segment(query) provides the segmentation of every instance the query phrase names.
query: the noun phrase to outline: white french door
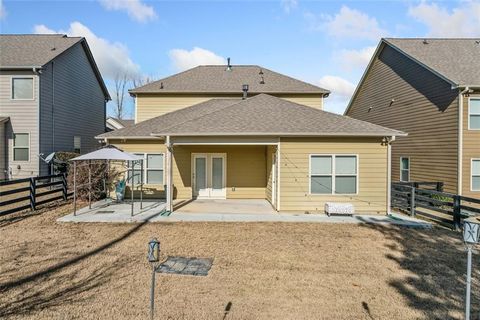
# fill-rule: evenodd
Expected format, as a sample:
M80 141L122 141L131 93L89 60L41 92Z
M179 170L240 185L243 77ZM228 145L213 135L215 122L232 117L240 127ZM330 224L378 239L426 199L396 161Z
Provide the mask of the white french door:
M226 154L207 153L205 154L193 154L192 182L193 188L193 196L200 199L226 199Z

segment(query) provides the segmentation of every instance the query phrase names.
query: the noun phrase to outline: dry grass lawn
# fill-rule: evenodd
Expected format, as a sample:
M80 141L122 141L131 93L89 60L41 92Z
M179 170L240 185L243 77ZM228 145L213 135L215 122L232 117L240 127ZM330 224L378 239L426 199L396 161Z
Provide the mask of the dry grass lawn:
M86 224L60 224L55 219L71 210L70 204L57 209L34 214L21 214L0 218L0 318L51 319L148 319L150 269L146 260L146 242L155 235L162 241L163 255L213 257L214 263L208 277L198 277L158 274L156 290L157 319L440 319L462 319L466 254L459 233L444 229L423 230L369 225L262 223ZM478 315L479 285L475 280L472 301ZM480 261L475 255L475 268ZM480 273L475 271L474 277L478 278Z

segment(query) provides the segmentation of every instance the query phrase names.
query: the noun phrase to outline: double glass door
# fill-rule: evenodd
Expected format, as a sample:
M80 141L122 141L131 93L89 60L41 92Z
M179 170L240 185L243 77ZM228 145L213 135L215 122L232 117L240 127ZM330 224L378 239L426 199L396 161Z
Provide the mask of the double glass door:
M193 188L193 196L199 199L226 199L226 171L225 164L226 154L208 153L206 154L193 154L193 172L192 176Z

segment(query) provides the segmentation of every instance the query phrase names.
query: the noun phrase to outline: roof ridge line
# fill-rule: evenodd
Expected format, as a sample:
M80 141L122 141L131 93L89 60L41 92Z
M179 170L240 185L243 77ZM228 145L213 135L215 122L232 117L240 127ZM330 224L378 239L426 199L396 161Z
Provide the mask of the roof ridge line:
M196 66L180 72L179 72L169 76L159 79L138 87L128 90L129 92L148 86L152 85L155 83L159 82L164 81L175 76L186 73L189 71L193 70L200 67L201 66Z

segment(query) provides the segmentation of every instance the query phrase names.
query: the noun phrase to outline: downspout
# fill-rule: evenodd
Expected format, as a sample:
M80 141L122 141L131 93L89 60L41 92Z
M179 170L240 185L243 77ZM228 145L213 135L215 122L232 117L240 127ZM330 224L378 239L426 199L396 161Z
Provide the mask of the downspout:
M387 140L387 214L390 215L391 213L391 169L392 157L391 153L392 153L391 143L395 141L396 137L392 136L391 138Z
M462 196L463 186L463 129L463 95L471 89L467 86L464 90L459 92L459 100L458 113L459 111L458 120L458 142L457 163L457 194Z
M52 75L52 103L51 107L52 125L52 148L51 152L55 152L55 111L54 113L55 105L55 81L54 76L54 63L52 60L52 71L51 69Z

